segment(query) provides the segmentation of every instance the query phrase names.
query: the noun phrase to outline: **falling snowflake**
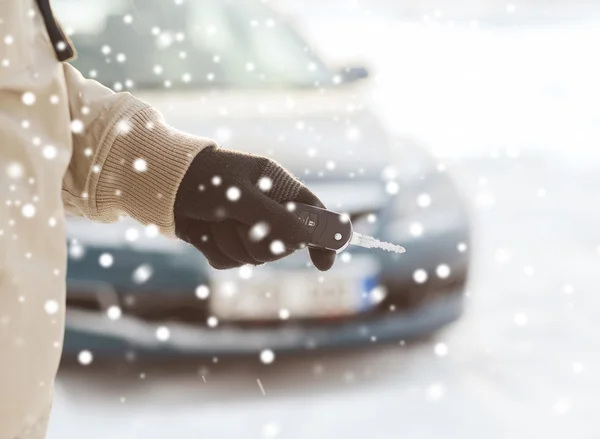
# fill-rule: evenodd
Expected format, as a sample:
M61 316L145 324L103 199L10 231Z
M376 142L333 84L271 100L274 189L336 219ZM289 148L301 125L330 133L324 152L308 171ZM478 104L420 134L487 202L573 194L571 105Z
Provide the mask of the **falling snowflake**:
M205 285L200 285L196 288L195 293L196 297L200 298L198 299L204 300L208 298L210 294L210 292L209 288Z
M42 154L46 159L51 160L57 157L57 148L52 145L47 145L42 149Z
M239 277L246 280L251 278L253 273L253 268L249 265L245 265L239 268Z
M84 154L86 157L90 157L91 156L93 152L91 148L90 149L89 147L84 149Z
M117 53L116 60L117 62L122 63L126 61L126 55L123 53L119 53L118 55Z
M412 236L417 237L422 236L424 229L421 223L417 222L412 222L409 227L409 231Z
M148 264L144 264L137 267L134 271L132 275L132 279L135 283L140 284L144 283L149 280L153 273L152 267Z
M277 424L273 422L268 422L270 423L265 424L262 429L262 436L266 439L274 439L279 436L282 430L280 426Z
M516 11L517 8L515 4L511 3L509 3L506 5L506 9L507 13L512 14Z
M285 309L280 309L278 314L280 319L282 320L286 320L289 319L290 315L290 314L289 310Z
M352 142L356 142L360 140L362 135L361 130L357 127L349 127L346 131L345 135L348 140Z
M249 237L253 242L257 242L265 238L268 234L270 229L266 222L259 222L252 227L249 232Z
M103 55L107 55L111 53L111 49L110 46L106 45L104 45L101 47L101 51Z
M55 227L57 223L56 219L54 217L50 217L48 221L48 225L51 227Z
M184 73L182 76L182 80L184 83L188 83L190 82L192 78L190 73Z
M377 221L377 217L376 215L371 213L367 217L367 222L371 224L375 223Z
M275 355L273 351L268 349L267 349L260 352L260 361L264 364L272 364L275 359Z
M207 320L207 325L212 328L216 327L218 324L218 319L214 316L210 316Z
M340 257L341 261L344 263L348 263L351 261L352 257L351 253L347 252L344 252Z
M266 177L261 177L258 182L259 189L264 192L271 190L272 186L273 183L271 178L264 176Z
M553 406L553 410L555 414L561 416L567 414L571 409L572 404L570 400L566 398L561 398L555 402Z
M233 186L229 188L228 188L226 192L226 196L228 200L234 202L239 200L241 196L241 192L239 188Z
M135 160L134 161L133 166L136 171L139 172L146 172L148 168L147 166L147 162L143 159L139 158Z
M444 343L437 343L434 347L434 353L438 356L443 357L447 355L448 353L448 348L446 344Z
M4 43L7 45L11 45L14 41L14 39L12 35L6 35L4 38Z
M23 92L21 99L23 104L30 106L34 104L36 100L36 97L34 93L32 92L25 92L24 94Z
M84 255L85 254L85 250L83 246L76 241L74 240L69 247L69 255L72 259L77 260L81 259Z
M446 390L444 384L435 383L428 386L426 393L427 399L432 401L436 401L444 397Z
M24 129L28 129L30 126L30 121L28 120L23 120L21 123L21 127Z
M44 305L44 309L47 314L52 315L53 315L57 313L59 309L59 305L57 301L55 300L47 300Z
M100 255L99 260L99 264L104 268L108 268L112 266L114 261L114 260L113 256L109 253L104 253Z
M158 227L154 224L150 224L145 227L145 235L150 238L154 238L158 236L159 232L159 231Z
M279 255L284 253L285 251L285 247L282 241L279 240L275 240L271 242L270 247L269 247L271 252L275 255Z
M153 71L155 75L161 75L163 72L163 67L160 65L157 65L153 66Z
M369 296L371 304L375 305L380 303L384 300L387 295L387 290L382 286L377 286L369 292Z
M89 365L93 361L93 357L92 353L88 350L82 350L78 355L78 361L81 365L85 366Z
M462 242L457 245L457 247L458 251L462 253L466 252L467 248L467 244L463 242Z
M438 277L443 279L448 278L451 272L451 271L450 267L446 264L440 264L436 269L436 273Z
M430 195L425 193L424 194L420 194L417 198L417 205L422 208L426 208L430 206L432 201L432 199Z
M528 318L526 314L521 312L518 312L517 314L516 312L513 318L515 324L519 326L525 326L528 322Z
M22 177L23 173L23 168L21 164L16 162L12 162L10 163L9 163L6 169L7 175L8 173L9 178L14 179L18 179Z
M329 170L334 170L336 166L335 162L331 160L328 160L326 164L326 168Z
M125 240L129 242L133 242L138 240L140 235L140 234L139 230L133 227L131 227L125 230Z
M579 362L575 362L573 363L572 364L572 369L573 373L578 374L582 373L583 371L583 364Z
M157 329L155 334L157 339L162 342L163 342L167 341L170 337L170 331L168 327L164 326L159 326Z
M399 186L397 182L393 181L389 181L386 185L386 191L388 194L393 195L397 194L399 190Z
M120 307L115 305L113 305L108 308L106 312L109 319L112 320L117 320L121 317L122 313L122 311Z
M250 72L255 70L255 67L254 63L250 62L247 62L246 65L246 70Z
M82 133L84 130L84 125L82 121L78 119L75 119L71 121L70 127L72 132L76 134Z
M130 14L126 14L123 18L124 23L127 24L128 24L132 23L133 19L131 15Z
M220 186L220 185L222 182L222 180L220 176L216 175L212 177L211 181L214 186Z
M421 284L426 282L428 278L428 276L427 272L423 269L418 269L414 271L413 275L413 279L416 283Z
M131 129L131 124L129 121L125 120L120 120L116 125L116 129L118 134L120 135L128 133Z

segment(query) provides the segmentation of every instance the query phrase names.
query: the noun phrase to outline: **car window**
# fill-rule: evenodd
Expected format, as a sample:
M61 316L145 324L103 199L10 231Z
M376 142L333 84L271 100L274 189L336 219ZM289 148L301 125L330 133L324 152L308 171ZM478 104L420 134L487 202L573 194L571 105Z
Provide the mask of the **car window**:
M54 10L66 28L73 31L72 39L77 49L78 58L72 63L86 75L93 77L113 89L176 88L217 86L238 87L304 87L329 84L332 76L320 59L312 54L306 44L284 20L265 5L257 1L199 0L176 1L156 0L112 0L94 1L59 0Z

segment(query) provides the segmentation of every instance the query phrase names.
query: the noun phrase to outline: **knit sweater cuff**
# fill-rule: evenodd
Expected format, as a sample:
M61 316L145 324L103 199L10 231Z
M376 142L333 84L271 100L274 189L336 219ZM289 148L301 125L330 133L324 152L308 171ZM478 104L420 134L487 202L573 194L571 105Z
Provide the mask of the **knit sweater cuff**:
M116 122L104 140L102 164L96 178L92 178L90 185L91 214L93 218L103 222L117 221L120 216L129 216L145 225L155 224L164 236L175 237L175 226L173 210L178 188L192 160L204 147L216 145L214 141L185 134L166 125L158 112L146 104L140 104L131 108Z

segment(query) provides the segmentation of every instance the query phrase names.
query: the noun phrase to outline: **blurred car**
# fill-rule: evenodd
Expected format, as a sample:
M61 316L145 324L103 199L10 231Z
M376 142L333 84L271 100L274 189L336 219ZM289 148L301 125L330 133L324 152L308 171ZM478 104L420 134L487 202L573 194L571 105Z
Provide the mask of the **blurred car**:
M377 118L364 105L368 73L365 68L344 66L334 69L319 58L286 20L260 1L237 2L216 0L83 2L60 0L54 8L77 46L78 58L72 63L85 74L117 91L130 90L160 110L171 125L188 133L215 138L221 145L272 157L299 176L331 209L349 214L357 231L406 246L406 255L352 247L341 254L333 269L323 274L311 267L304 251L276 263L227 271L212 270L199 252L182 242L158 236L155 226L145 227L128 220L106 226L78 218L68 219L69 270L68 278L66 354L88 349L97 354L118 355L128 351L161 353L254 353L265 348L278 350L331 347L382 340L401 340L427 335L459 317L463 309L463 294L468 271L468 219L458 192L447 174L438 170L424 148L409 139L390 139Z

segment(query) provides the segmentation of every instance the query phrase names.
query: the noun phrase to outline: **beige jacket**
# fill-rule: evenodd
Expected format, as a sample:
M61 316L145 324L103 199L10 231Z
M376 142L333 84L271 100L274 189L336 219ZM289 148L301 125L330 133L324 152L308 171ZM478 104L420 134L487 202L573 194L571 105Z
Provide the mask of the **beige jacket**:
M212 141L188 136L167 127L154 109L127 93L114 93L96 82L84 79L71 65L59 61L54 46L64 51L66 42L57 41L35 0L0 0L0 439L43 438L52 400L53 384L60 356L64 329L66 256L64 210L98 221L111 222L126 214L145 224L156 224L165 235L172 236L174 232L173 204L178 186L193 157Z

